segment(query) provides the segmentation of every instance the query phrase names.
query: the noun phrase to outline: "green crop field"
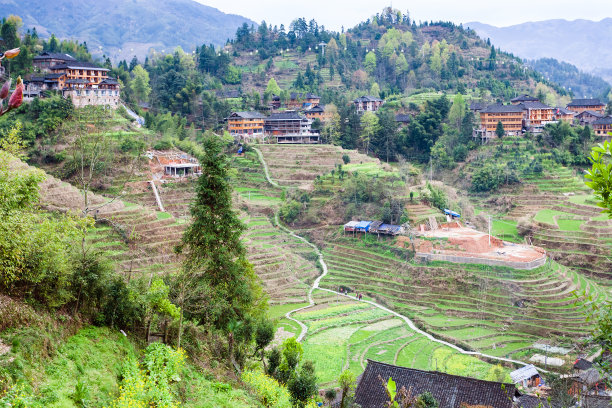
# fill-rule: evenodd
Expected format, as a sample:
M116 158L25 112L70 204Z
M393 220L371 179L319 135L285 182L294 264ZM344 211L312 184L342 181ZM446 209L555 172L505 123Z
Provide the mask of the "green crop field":
M466 375L483 379L493 379L494 374L506 378L507 369L496 370L495 366L482 361L475 357L460 354L448 347L431 341L410 329L403 321L379 309L377 313L373 313L371 305L348 300L344 297L338 299L321 291L314 291L317 308L296 313L292 316L305 323L309 329L303 344L305 358L314 360L319 385L326 386L333 384L344 369L349 369L359 376L369 359L426 370L437 370L453 374ZM363 317L379 316L379 321L363 321Z

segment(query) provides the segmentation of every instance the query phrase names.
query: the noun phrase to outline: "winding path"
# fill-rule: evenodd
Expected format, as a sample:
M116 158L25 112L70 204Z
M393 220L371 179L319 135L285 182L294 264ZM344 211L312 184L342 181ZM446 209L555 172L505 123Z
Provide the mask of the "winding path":
M309 305L294 309L286 313L286 318L299 324L301 328L301 332L297 339L298 343L302 341L307 333L308 328L305 324L290 315L294 313L311 307L315 305L312 294L315 289L326 291L341 296L348 298L354 301L359 301L354 297L329 289L319 287L321 281L329 272L322 253L317 246L282 225L278 217L278 213L275 213L275 221L278 227L292 236L304 242L313 248L319 257L323 272L314 282L308 293ZM435 338L434 336L418 328L410 318L392 310L375 302L367 300L360 301L367 303L401 319L407 324L410 329L432 341L451 348L461 354L468 355L523 365L528 365L532 363L501 357L493 356L479 352L466 350L456 345L446 341ZM281 187L270 178L268 167L262 154L257 148L253 148L257 153L264 168L265 175L269 183L277 187ZM540 372L548 372L550 371L537 367Z

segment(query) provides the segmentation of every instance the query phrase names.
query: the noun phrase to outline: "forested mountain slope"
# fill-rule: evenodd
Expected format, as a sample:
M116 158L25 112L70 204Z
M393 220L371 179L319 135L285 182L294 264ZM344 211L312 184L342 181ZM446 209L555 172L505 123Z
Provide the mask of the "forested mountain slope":
M6 0L0 3L0 14L7 16L11 14L19 15L23 18L25 28L36 28L39 34L46 37L53 33L60 38L70 38L87 42L92 51L100 51L113 59L130 58L134 55L144 58L151 46L159 51L166 49L170 50L179 46L191 51L198 43L221 45L231 38L239 26L245 22L249 24L254 23L245 17L223 13L216 9L191 0L111 0L102 2L91 0L57 0L52 2L44 0Z

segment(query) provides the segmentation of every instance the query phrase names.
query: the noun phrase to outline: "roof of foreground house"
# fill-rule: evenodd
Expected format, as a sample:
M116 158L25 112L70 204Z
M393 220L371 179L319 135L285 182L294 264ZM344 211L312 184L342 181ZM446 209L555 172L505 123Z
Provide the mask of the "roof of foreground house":
M514 385L487 381L435 372L425 371L392 365L374 361L368 360L367 366L355 391L355 403L364 408L381 408L388 401L386 392L381 383L379 376L386 382L390 376L396 382L398 391L402 386L411 391L412 395L416 396L429 391L439 404L439 408L460 408L465 405L470 406L501 408L511 408L516 389Z
M526 109L522 106L520 105L510 105L494 104L496 105L491 105L481 111L483 113L517 113L522 112Z

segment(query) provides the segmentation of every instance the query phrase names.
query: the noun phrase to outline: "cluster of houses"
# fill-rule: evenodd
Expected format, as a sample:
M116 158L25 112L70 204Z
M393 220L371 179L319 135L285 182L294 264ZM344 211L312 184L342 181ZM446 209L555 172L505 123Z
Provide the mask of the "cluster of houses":
M474 130L474 136L484 140L495 137L498 123L502 123L506 135L520 135L526 132L541 133L546 124L564 121L571 124L590 125L598 136L607 136L612 129L612 117L604 114L606 105L598 99L575 99L565 107L552 107L543 103L536 98L528 95L522 95L512 99L510 104L497 104L486 106L479 103L470 104L470 110L480 117L480 126Z
M574 403L558 400L556 396L548 396L549 391L533 366L526 366L512 373L513 384L506 384L499 382L480 380L468 377L452 375L436 371L426 371L392 365L368 359L365 371L358 379L353 401L363 408L377 408L388 405L389 397L381 381L386 382L391 377L395 382L397 391L404 387L413 398L429 392L436 401L439 408L466 408L470 407L489 408L570 408L579 407L600 408L609 407L611 403L610 395L600 392L577 392L573 387L570 391ZM339 392L331 407L339 407L343 396ZM532 386L527 386L528 381Z
M311 144L321 143L319 130L312 128L313 122L318 119L323 123L327 122L331 117L331 113L325 109L325 105L320 104L320 97L311 93L300 94L292 93L290 99L287 103L287 110L281 111L274 111L281 107L281 99L274 94L268 108L273 112L268 115L255 111L234 112L226 119L228 132L237 139L241 141L260 140L265 138L272 139L277 143L286 144L296 143ZM384 100L370 96L362 96L352 101L358 113L375 112L384 104ZM404 119L409 122L409 117Z
M24 96L26 100L45 96L48 91L53 91L67 98L70 97L76 107L91 105L106 105L116 108L119 104L120 91L118 81L108 76L109 70L88 62L79 61L68 54L44 52L33 58L33 64L36 72L24 81L25 87Z

